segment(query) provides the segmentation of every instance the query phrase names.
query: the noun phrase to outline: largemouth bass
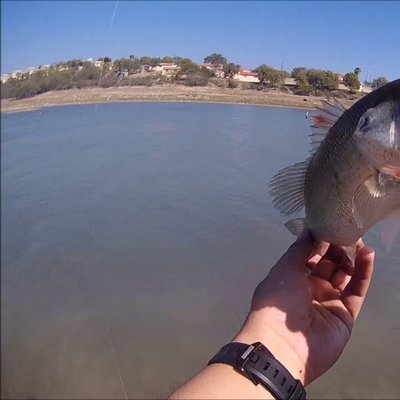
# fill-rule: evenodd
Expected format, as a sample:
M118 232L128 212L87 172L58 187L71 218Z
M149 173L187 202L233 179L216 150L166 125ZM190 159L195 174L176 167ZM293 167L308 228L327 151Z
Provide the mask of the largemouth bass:
M273 204L284 216L299 212L305 207L305 217L288 221L285 225L291 232L297 235L307 227L316 241L328 242L336 245L352 247L374 224L383 221L383 238L386 249L390 249L400 225L400 78L375 90L358 101L348 111L336 100L332 103L325 102L324 106L320 108L321 114L313 117L312 154L308 159L278 172L271 180L271 194L273 198Z

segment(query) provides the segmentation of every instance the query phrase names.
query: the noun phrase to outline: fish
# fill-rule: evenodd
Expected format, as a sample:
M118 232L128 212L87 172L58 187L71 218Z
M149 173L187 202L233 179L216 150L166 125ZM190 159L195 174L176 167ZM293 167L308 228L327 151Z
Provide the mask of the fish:
M285 168L273 176L270 181L270 191L273 206L286 216L305 210L305 217L292 219L284 224L288 230L298 236L307 228L316 242L326 242L339 246L354 248L357 241L364 236L371 227L378 223L382 225L382 237L385 248L389 251L400 228L400 78L368 93L347 109L337 100L325 101L318 108L319 115L312 115L311 151L308 159Z

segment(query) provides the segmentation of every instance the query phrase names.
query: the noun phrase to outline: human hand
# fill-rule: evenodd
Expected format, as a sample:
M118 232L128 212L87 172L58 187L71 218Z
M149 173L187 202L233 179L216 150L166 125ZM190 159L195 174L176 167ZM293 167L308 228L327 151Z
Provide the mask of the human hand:
M374 254L370 248L364 246L361 240L357 243L355 265L350 269L348 263L343 263L343 249L332 245L325 249L326 253L317 263L309 263L312 269L306 265L314 245L307 234L294 243L271 270L267 277L259 284L254 293L250 312L241 330L234 340L245 343L262 342L293 375L307 385L324 373L336 362L349 340L354 323L359 313L368 290L373 270Z

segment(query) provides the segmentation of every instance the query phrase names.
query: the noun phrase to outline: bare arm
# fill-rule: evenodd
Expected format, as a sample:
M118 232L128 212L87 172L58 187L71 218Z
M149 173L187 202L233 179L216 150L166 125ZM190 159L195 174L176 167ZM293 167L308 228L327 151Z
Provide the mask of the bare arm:
M254 293L250 312L243 326L233 340L248 344L261 341L291 373L306 386L327 371L337 360L344 349L350 337L354 322L358 315L368 290L372 274L374 255L372 250L364 246L362 242L358 242L356 263L353 270L349 270L348 265L342 265L342 253L340 248L330 246L326 253L316 265L310 270L306 263L314 245L307 236L294 243L271 270L267 277L259 284ZM272 395L260 385L256 385L226 364L214 364L208 366L171 395L172 399L209 398L256 398L273 399Z

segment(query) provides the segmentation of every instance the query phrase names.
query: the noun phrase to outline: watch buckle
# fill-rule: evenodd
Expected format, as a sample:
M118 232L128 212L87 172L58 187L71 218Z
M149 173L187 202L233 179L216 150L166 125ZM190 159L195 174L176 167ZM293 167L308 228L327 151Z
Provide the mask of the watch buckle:
M252 381L254 385L258 385L259 383L254 374L248 373L244 368L250 359L252 354L262 345L260 342L256 342L248 346L248 347L239 358L238 361L238 368L242 374L244 374L248 379Z

